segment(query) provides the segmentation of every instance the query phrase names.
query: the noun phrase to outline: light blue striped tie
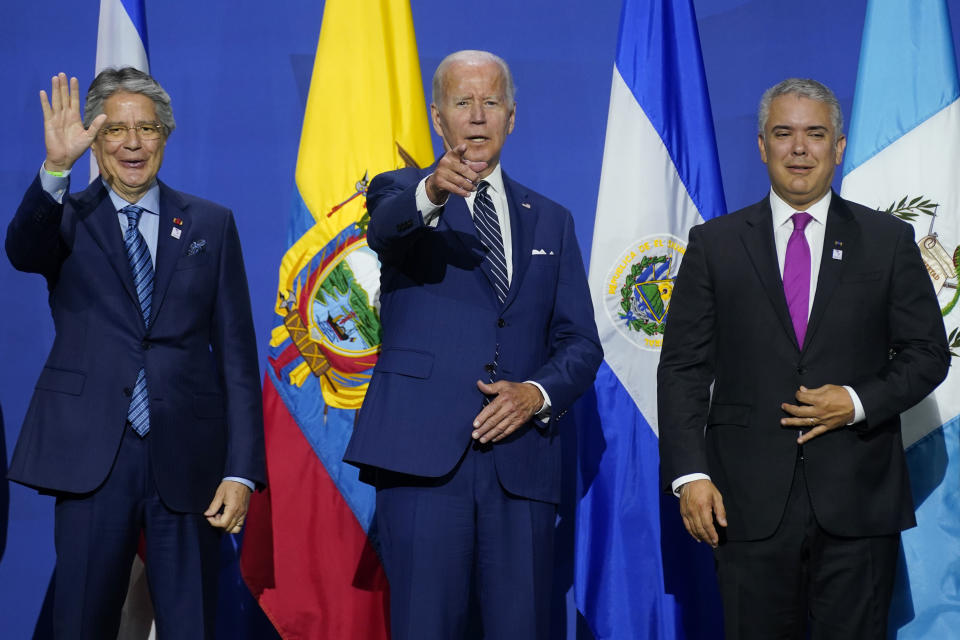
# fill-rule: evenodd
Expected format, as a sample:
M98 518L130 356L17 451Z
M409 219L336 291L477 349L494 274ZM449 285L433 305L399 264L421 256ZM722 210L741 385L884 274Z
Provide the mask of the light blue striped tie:
M489 182L481 181L478 186L473 208L473 218L481 240L488 250L484 260L490 265L493 278L493 282L499 301L503 304L509 287L503 241L498 217L488 192Z
M124 239L127 254L145 326L149 327L154 279L154 271L148 246L138 229L139 220L144 209L133 205L122 207L121 212L127 216L128 224ZM135 432L142 437L149 431L149 400L145 371L142 367L138 373L127 414L127 418Z

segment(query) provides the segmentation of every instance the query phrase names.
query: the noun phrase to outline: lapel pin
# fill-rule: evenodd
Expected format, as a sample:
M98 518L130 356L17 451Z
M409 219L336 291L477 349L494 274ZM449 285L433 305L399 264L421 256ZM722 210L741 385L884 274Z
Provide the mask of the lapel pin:
M842 241L834 241L834 247L832 251L832 258L835 260L842 260L843 253L842 248L843 244Z
M522 202L521 205L523 207L529 209L531 208L531 204L527 202Z
M176 217L173 219L173 223L177 226L181 226L183 225L183 221L180 217Z
M178 227L172 227L170 235L175 239L180 239L182 231L183 230Z

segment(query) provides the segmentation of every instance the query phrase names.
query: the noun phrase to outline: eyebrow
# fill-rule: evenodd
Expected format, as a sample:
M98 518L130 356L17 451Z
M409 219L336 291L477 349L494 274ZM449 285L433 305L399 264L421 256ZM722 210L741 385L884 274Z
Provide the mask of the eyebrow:
M829 131L828 127L824 125L812 125L804 128L805 131ZM772 128L773 131L780 130L786 130L791 131L795 128L789 125L782 125L774 125Z

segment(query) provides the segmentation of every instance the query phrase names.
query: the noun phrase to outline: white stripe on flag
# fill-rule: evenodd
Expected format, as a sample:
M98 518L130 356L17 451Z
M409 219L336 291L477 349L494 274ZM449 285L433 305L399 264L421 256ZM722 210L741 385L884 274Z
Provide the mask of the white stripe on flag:
M703 221L688 193L662 140L615 67L613 77L603 162L590 263L589 280L595 311L595 317L607 362L631 396L647 421L657 431L656 397L650 390L659 359L659 348L643 349L625 335L619 313L619 291L623 278L623 270L638 260L633 249L646 237L676 236L685 246L689 228ZM679 259L669 269L671 277L675 275L679 265Z
M107 68L130 66L149 73L149 65L147 53L138 31L120 0L101 0L98 27L97 46L95 62L95 75ZM95 157L90 153L90 183L100 175ZM140 25L141 29L145 29L145 25Z

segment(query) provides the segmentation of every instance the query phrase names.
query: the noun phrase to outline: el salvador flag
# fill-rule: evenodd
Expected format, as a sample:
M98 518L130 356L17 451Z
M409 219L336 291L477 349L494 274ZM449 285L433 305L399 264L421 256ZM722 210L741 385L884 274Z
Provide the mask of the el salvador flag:
M960 313L957 309L960 231L960 89L946 0L870 0L867 8L841 195L912 222L921 253L937 292L953 353L959 353ZM903 639L951 638L960 635L960 460L960 361L954 360L947 378L932 395L903 415L903 432L918 526L903 533L901 555L890 618L890 636Z
M145 4L145 0L101 0L100 7L95 65L95 75L107 68L128 66L149 73L148 46ZM91 153L91 182L99 176L99 170L95 159Z
M720 607L709 548L695 545L683 529L675 497L660 492L656 398L656 372L674 278L682 260L690 227L726 212L696 20L691 0L624 0L615 62L589 276L596 321L606 356L592 392L583 400L579 439L580 492L574 589L578 607L598 640L646 638L712 638L722 633Z

